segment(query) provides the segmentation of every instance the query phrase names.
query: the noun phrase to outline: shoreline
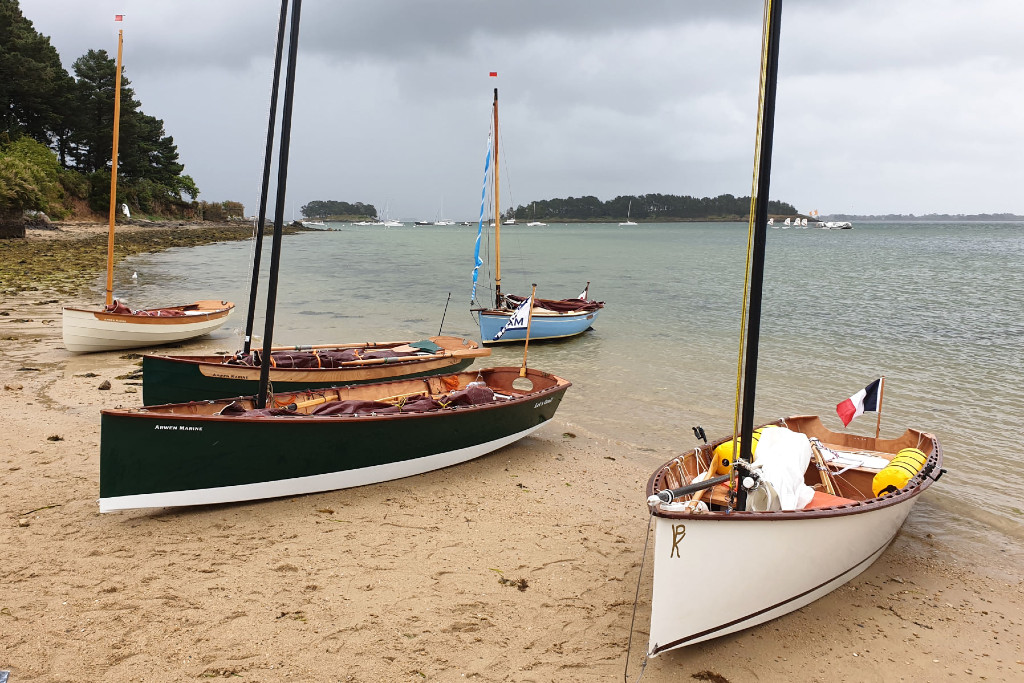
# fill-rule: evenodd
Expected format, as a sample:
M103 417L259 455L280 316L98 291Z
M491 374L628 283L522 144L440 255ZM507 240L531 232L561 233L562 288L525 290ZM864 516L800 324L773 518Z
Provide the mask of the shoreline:
M579 681L622 679L639 572L644 565L628 672L631 682L641 674L650 594L651 546L644 555L647 521L643 485L661 459L636 447L613 444L557 417L534 436L469 463L407 479L333 492L242 504L98 514L99 409L142 402L137 380L122 378L137 370L137 354L123 351L73 356L62 348L59 292L41 288L2 295L0 302L0 404L6 428L0 432L3 564L0 570L0 670L11 670L11 681L235 679L250 681L392 681L396 680ZM642 681L719 680L890 681L968 679L1007 681L1024 678L1024 600L1019 567L996 551L964 557L953 539L932 538L927 519L943 513L925 495L892 545L868 570L841 588L797 612L730 636L663 654L647 663ZM221 342L207 339L181 344L187 354ZM708 572L712 591L739 588L713 585L714 562ZM751 567L751 590L756 590L757 564Z
M0 239L0 295L6 296L26 291L48 291L63 295L78 295L88 291L95 278L106 270L108 224L89 221L54 222L52 229L27 228L25 238ZM158 222L134 220L115 227L114 254L115 263L130 255L158 252L169 248L199 246L220 242L250 240L254 234L252 224L243 221L198 223L183 221L166 221ZM284 226L285 235L310 230L296 225Z

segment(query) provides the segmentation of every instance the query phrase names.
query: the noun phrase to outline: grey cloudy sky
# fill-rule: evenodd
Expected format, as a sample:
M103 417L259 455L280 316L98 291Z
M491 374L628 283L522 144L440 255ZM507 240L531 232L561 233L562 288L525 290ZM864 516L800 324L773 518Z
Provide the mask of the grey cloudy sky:
M504 206L557 197L595 195L601 199L651 192L705 196L750 193L756 114L762 4L759 0L437 0L304 0L288 184L288 217L307 201L322 199L371 202L399 219L476 219L493 87L500 89ZM1024 212L1023 171L1024 4L1016 0L785 0L771 197L826 214ZM116 54L116 13L124 14L125 68L145 112L163 120L205 201L238 200L252 213L258 201L279 7L278 0L21 0L22 11L58 50L67 67L90 48Z

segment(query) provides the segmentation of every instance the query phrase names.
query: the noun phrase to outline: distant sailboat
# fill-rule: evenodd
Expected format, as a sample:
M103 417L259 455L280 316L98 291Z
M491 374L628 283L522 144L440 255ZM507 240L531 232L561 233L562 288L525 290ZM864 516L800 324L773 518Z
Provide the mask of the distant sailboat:
M630 220L631 206L631 200L630 200L627 211L627 220L624 222L620 222L618 226L635 226L638 224Z
M531 227L538 226L546 226L547 224L543 222L536 220L535 201L532 205L533 220L532 220L526 224Z

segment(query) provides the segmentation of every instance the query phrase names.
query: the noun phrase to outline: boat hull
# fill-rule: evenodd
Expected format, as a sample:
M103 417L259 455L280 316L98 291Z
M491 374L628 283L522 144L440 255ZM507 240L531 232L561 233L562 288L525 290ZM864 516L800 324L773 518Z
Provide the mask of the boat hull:
M218 329L225 323L234 307L233 303L221 301L200 301L189 306L173 307L187 311L187 315L175 317L154 317L105 312L101 310L63 308L63 341L67 350L76 353L85 353L146 347L174 343L202 336Z
M690 645L755 626L798 609L837 589L869 567L886 549L909 514L914 499L903 504L845 516L769 521L758 519L732 521L719 518L677 520L655 517L654 577L648 654L653 656L667 650ZM706 558L721 557L724 548L740 549L744 557L755 559L754 563L724 561L709 566ZM708 575L713 572L715 590L708 590Z
M600 309L566 313L542 312L535 309L533 313L529 331L531 341L571 337L582 333L589 329L596 320ZM479 311L479 324L482 343L486 345L501 343L523 342L526 338L527 329L511 329L506 331L499 340L494 340L495 336L511 317L512 311L502 311L492 309Z
M731 437L715 441L667 463L654 472L647 486L655 537L649 656L732 633L779 617L817 600L860 574L878 558L895 537L920 494L941 475L942 449L934 435L911 429L893 440L828 431L817 416L794 416L774 423L809 437L821 452L860 458L862 465L826 464L835 493L798 510L752 511L727 510L727 483L701 493L711 510L692 511L685 508L688 493L669 506L650 496L694 482L714 459L713 450ZM916 448L926 455L924 465L900 489L873 495L874 477L900 450ZM818 484L822 476L813 458L804 475L804 485ZM754 563L736 561L722 555L723 549L735 549ZM877 462L863 460L869 453Z
M230 401L194 403L126 410L104 410L101 417L100 485L100 511L232 502L326 491L397 479L464 462L524 438L553 417L569 382L531 369L529 377L539 388L506 401L420 413L311 416L234 417L212 414ZM338 390L347 396L400 395L410 388L457 377L462 387L480 377L509 393L519 368L493 368L462 374L349 387ZM303 395L275 395L279 401L291 401Z
M251 395L259 392L260 368L238 365L226 365L222 356L177 356L145 355L143 359L143 404L154 405ZM436 337L430 339L447 350L444 354L391 358L352 364L337 368L272 368L268 376L275 392L285 392L426 376L460 371L470 366L476 357L489 355L490 351L479 349L475 343L455 337Z

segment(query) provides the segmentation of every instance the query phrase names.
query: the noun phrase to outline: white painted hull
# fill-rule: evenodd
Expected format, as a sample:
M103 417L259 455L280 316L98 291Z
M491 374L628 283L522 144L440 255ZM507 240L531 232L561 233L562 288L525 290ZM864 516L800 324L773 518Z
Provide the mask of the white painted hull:
M917 496L910 496L900 502L842 515L818 516L809 510L805 520L792 515L784 519L743 519L737 514L714 513L677 518L655 517L654 578L648 655L714 638L771 620L807 605L854 578L878 558L899 531Z
M225 324L234 304L227 304L217 310L200 310L195 313L179 317L147 317L105 313L105 311L68 308L63 308L63 338L66 349L74 353L84 353L155 346L183 341L210 333Z

